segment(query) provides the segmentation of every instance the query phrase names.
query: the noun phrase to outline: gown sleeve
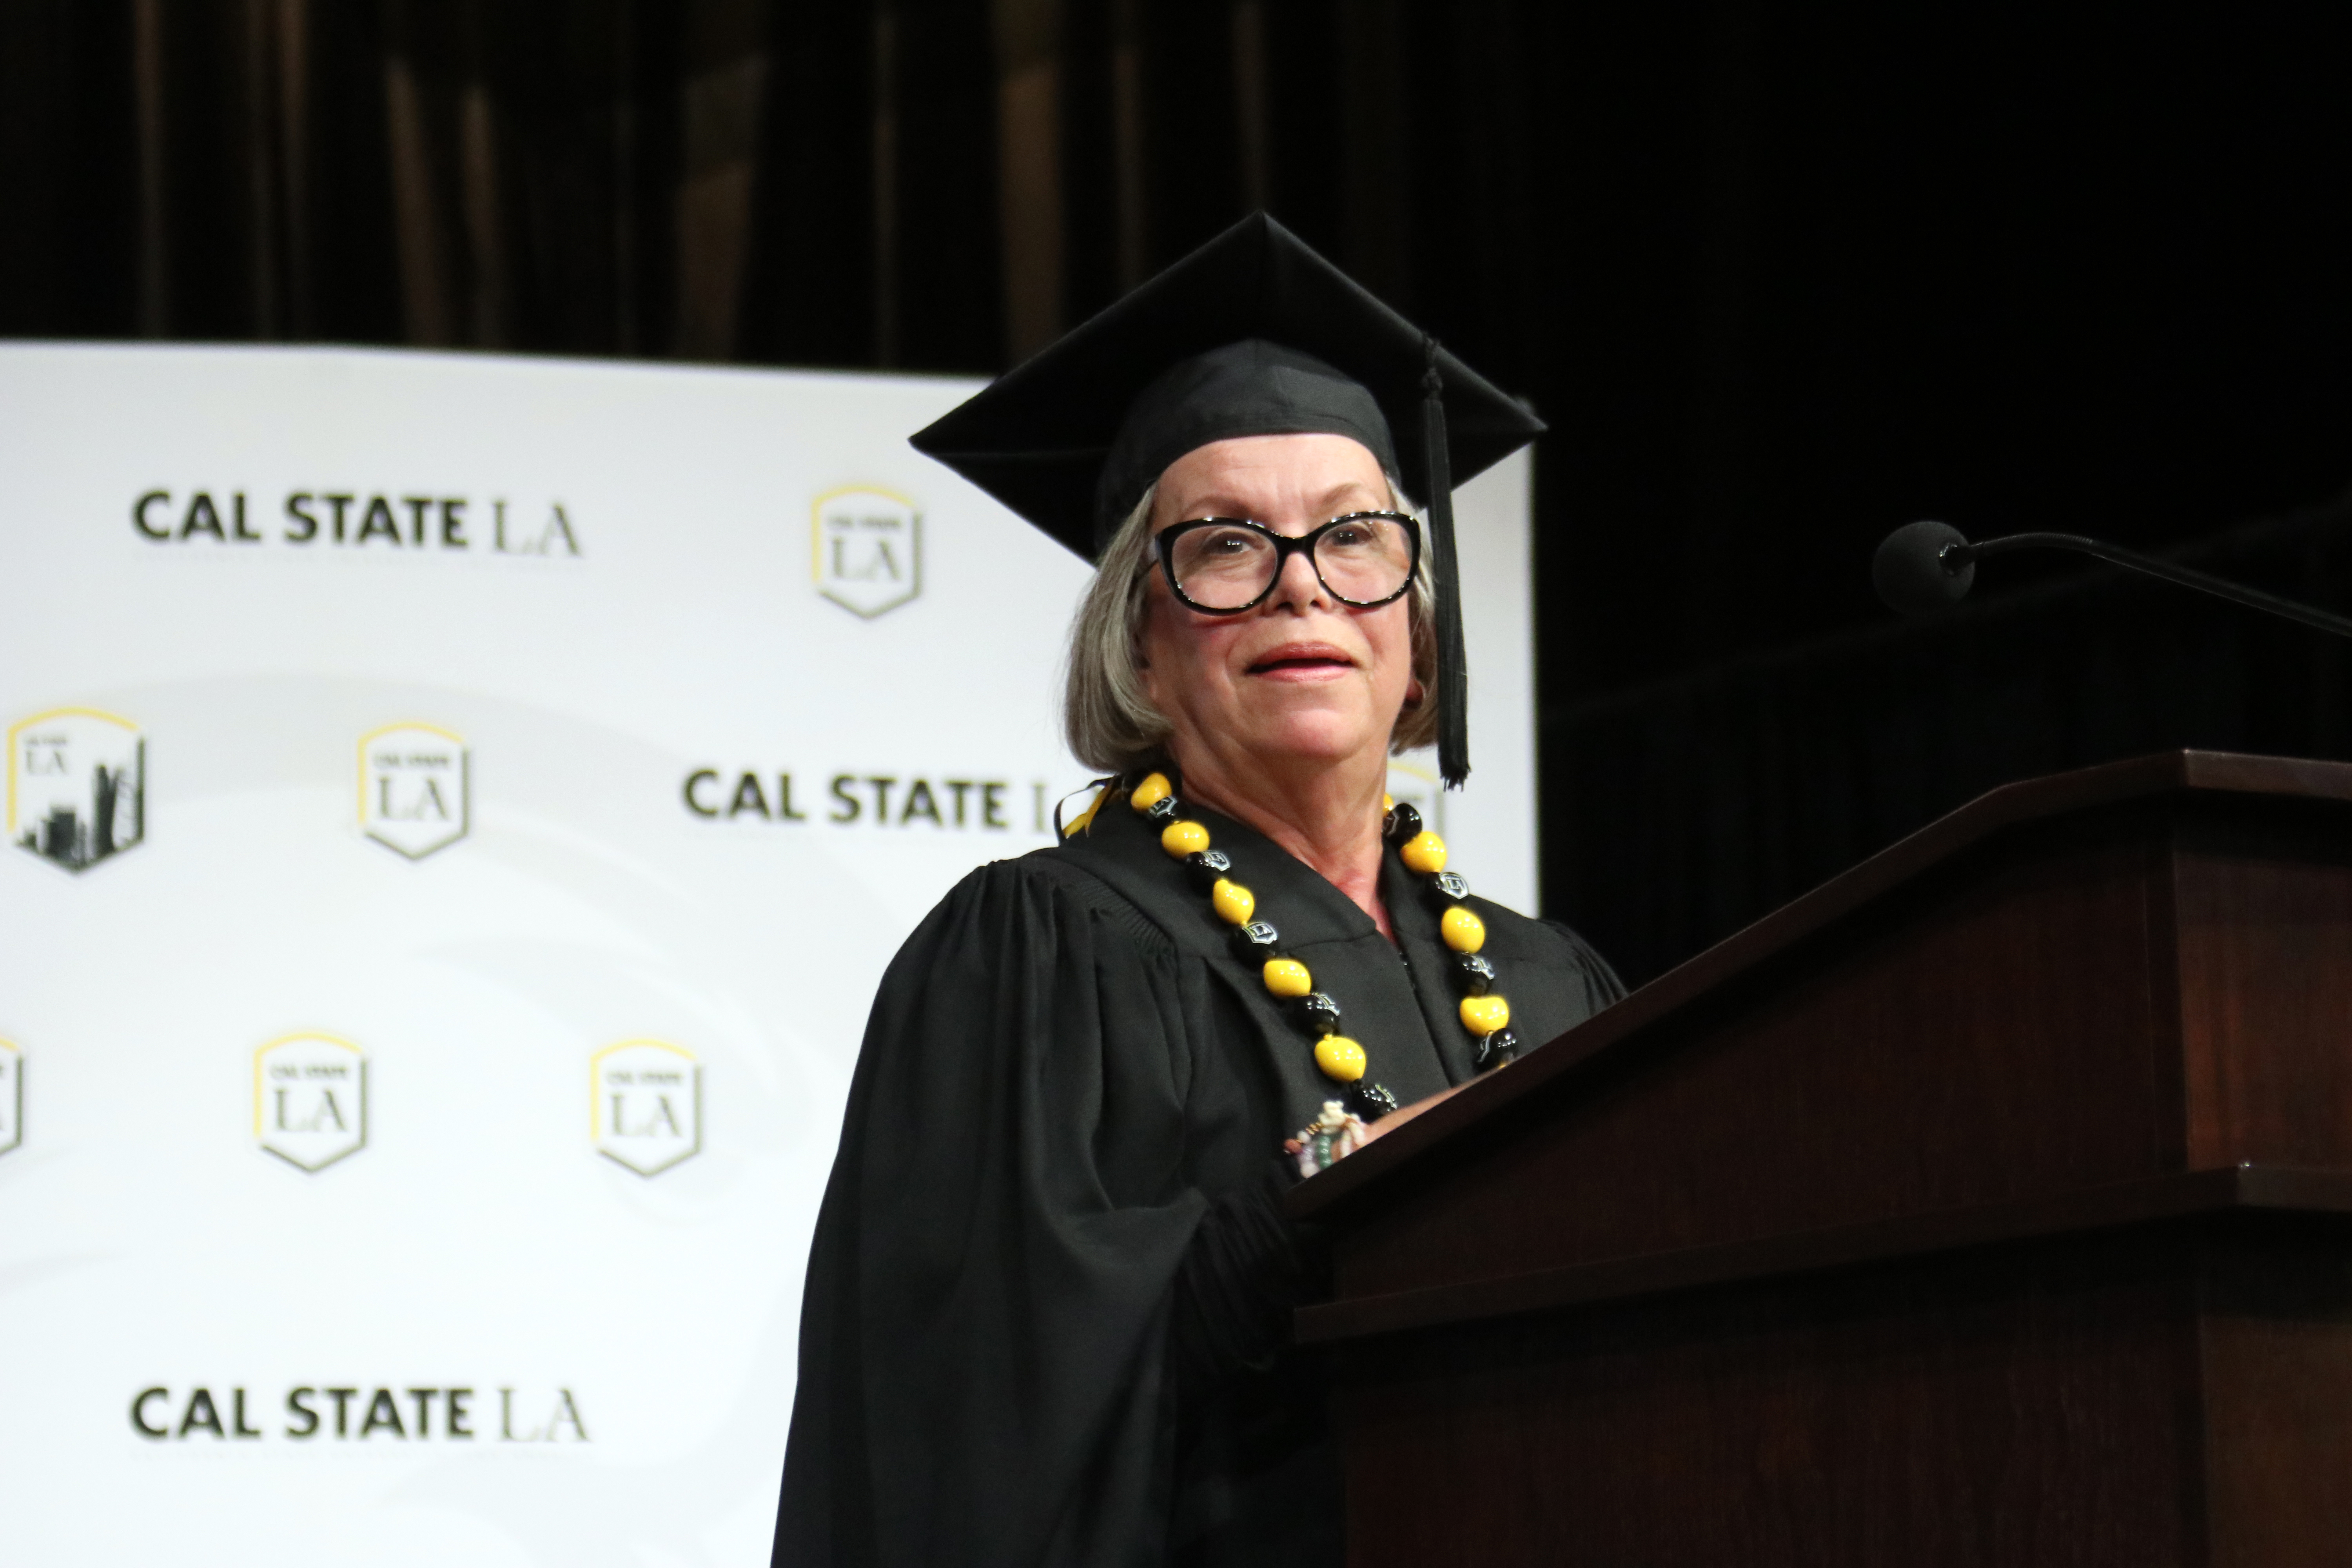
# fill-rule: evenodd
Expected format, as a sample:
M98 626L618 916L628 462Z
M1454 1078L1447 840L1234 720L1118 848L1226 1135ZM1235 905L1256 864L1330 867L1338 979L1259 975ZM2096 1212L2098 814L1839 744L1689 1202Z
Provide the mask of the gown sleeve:
M1185 1182L1185 1099L1193 1062L1174 952L1087 873L1035 857L986 868L963 881L912 935L887 971L869 1020L811 1255L773 1562L797 1568L839 1565L1121 1564L1156 1560L1165 1535L1173 1426L1169 1331L1176 1278L1210 1200Z
M1295 1309L1328 1295L1330 1271L1328 1237L1321 1226L1291 1219L1281 1210L1281 1195L1298 1180L1292 1159L1283 1154L1265 1161L1257 1178L1216 1197L1196 1228L1178 1270L1171 1309L1170 1358L1179 1396L1190 1402L1237 1372L1265 1372L1291 1343Z
M1569 965L1583 993L1584 1016L1589 1017L1624 998L1628 991L1614 969L1602 955L1572 929L1559 921L1545 920L1540 922L1565 940L1569 948Z

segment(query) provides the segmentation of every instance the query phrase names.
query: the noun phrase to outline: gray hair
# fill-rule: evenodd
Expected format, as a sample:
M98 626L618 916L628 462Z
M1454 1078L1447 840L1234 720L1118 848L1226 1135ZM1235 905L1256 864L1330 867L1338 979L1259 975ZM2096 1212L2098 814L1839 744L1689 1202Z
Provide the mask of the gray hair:
M1123 773L1162 760L1171 725L1146 694L1139 645L1146 599L1155 562L1149 546L1156 485L1145 492L1104 552L1071 625L1066 663L1064 721L1068 747L1082 764L1108 773ZM1412 674L1423 693L1418 700L1408 700L1391 734L1390 750L1397 753L1433 743L1437 731L1433 591L1425 547L1407 595ZM1414 510L1399 486L1391 479L1391 505L1399 511Z

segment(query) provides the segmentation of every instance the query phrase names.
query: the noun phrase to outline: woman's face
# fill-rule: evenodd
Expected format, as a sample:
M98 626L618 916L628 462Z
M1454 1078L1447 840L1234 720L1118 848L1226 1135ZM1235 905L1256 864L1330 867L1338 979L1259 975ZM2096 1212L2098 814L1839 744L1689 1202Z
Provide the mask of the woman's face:
M1172 725L1177 761L1227 756L1244 769L1382 757L1412 679L1408 595L1370 610L1341 605L1320 584L1306 554L1293 553L1266 599L1240 615L1214 616L1192 611L1175 598L1156 569L1151 577L1142 637L1147 694ZM1345 436L1308 434L1229 438L1197 448L1170 466L1160 479L1151 521L1153 534L1179 522L1207 516L1255 520L1286 535L1303 535L1337 515L1391 509L1391 492L1377 460L1366 447Z

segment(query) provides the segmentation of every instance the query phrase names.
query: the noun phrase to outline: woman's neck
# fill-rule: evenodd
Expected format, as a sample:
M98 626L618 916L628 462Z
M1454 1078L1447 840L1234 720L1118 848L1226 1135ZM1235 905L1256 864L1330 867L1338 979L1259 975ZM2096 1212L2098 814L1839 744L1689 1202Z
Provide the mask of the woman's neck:
M1394 941L1394 932L1380 893L1385 757L1374 768L1354 762L1279 773L1245 764L1239 768L1221 766L1225 758L1189 758L1180 753L1173 758L1181 774L1183 796L1248 826L1324 877L1373 920L1383 935Z

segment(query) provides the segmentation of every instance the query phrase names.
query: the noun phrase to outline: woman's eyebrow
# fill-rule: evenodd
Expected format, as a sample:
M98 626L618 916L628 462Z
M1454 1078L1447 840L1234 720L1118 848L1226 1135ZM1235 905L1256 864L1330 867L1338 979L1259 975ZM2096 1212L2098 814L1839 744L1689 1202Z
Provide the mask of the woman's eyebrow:
M1213 517L1234 519L1250 519L1254 510L1231 495L1213 492L1195 500L1183 510L1183 519L1196 519Z
M1385 505L1372 488L1360 481L1350 480L1342 483L1325 493L1317 509L1329 515L1339 515L1343 499L1370 493L1374 496L1375 510Z

